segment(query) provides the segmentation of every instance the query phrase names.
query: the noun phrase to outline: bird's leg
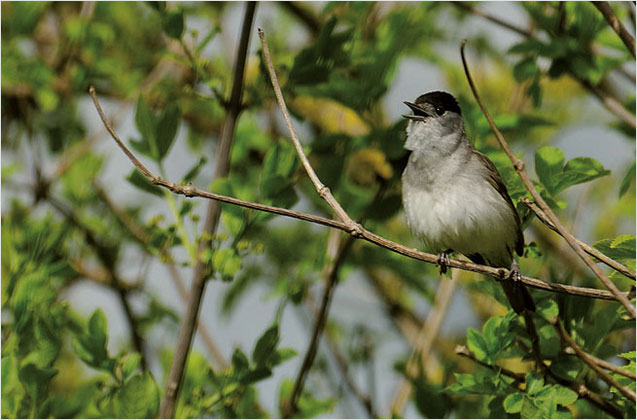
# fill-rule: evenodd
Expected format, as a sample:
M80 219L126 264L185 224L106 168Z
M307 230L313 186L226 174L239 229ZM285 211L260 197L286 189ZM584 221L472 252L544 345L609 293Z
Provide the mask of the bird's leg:
M521 274L517 261L513 260L510 271L509 272L506 278L506 280L511 280L519 284L522 281Z
M449 263L449 254L453 251L450 249L447 250L442 252L443 253L438 254L437 264L440 268L440 273L441 275L446 274Z

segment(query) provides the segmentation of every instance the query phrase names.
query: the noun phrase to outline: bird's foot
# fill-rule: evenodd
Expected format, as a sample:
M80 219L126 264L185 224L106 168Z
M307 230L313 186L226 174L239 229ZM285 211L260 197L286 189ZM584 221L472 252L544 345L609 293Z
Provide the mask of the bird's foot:
M447 272L448 266L450 262L449 261L449 251L444 251L438 255L437 264L440 268L440 274L443 275Z
M511 268L507 276L506 275L506 280L511 280L517 283L520 283L522 279L521 274L517 261L514 260L512 263Z

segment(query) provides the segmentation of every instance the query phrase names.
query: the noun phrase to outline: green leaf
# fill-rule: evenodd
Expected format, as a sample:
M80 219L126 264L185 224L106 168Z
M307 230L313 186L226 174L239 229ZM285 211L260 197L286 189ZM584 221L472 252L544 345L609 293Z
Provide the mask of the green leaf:
M271 198L286 189L292 184L290 178L297 168L299 163L294 148L287 143L279 142L275 147L270 149L266 155L263 165L261 176L261 192L266 198Z
M246 373L249 369L250 364L248 359L246 355L238 348L233 352L232 359L232 363L233 369L236 373L240 375Z
M510 414L513 414L521 412L523 405L524 400L524 396L521 392L516 392L508 395L505 399L503 403L503 407L506 412Z
M241 259L234 249L228 248L218 249L214 252L212 260L213 269L222 276L222 281L230 281L241 267Z
M536 61L533 57L527 57L516 64L513 69L513 75L517 82L522 82L535 76L539 72L539 68Z
M609 257L618 260L634 260L636 253L636 241L637 237L634 235L622 235L615 238L602 239L594 243L593 247Z
M483 361L488 361L489 351L487 345L483 336L479 332L472 328L467 329L467 345L469 349L478 360Z
M525 378L526 388L526 393L530 395L534 395L542 390L544 386L544 381L541 375L536 373L531 372L527 374Z
M126 180L136 187L143 191L153 194L157 196L163 197L164 195L163 189L155 185L150 181L137 169L133 169L133 171L127 176Z
M552 146L543 146L536 151L535 160L536 172L540 181L546 188L551 195L557 194L559 192L570 186L589 181L602 176L607 175L611 172L606 170L598 161L592 158L582 157L575 158L570 160L564 166L564 153L559 149Z
M630 186L634 180L636 176L636 161L634 160L632 164L628 169L621 182L619 192L619 197L622 197L628 190Z
M112 401L114 414L116 418L155 418L158 412L160 396L159 389L157 385L149 372L145 372L134 376L122 387L117 390L114 395Z
M549 192L553 193L557 177L562 172L564 164L564 153L559 149L552 146L543 146L536 151L535 156L535 169L539 179Z
M142 150L148 151L149 155L157 160L159 155L155 136L156 132L156 121L147 103L141 94L138 99L135 116L135 124L142 137L141 142L131 144L143 154Z
M289 348L285 348L283 349L278 349L272 359L272 366L275 366L285 362L286 361L294 357L298 354L296 350Z
M180 39L182 35L184 28L184 21L183 10L174 10L166 13L162 16L162 27L167 35L172 38L176 39Z
M157 127L156 140L157 138L158 159L161 161L168 153L175 139L181 120L181 111L179 107L176 103L172 102L171 101L161 113Z
M91 341L95 348L106 348L107 338L107 323L106 318L101 308L97 308L92 315L89 320L88 325L88 332L91 338Z
M536 312L546 320L552 322L554 318L559 315L559 309L556 302L551 299L547 299L542 301L537 304Z
M122 369L123 379L126 380L135 372L140 365L141 359L141 355L135 352L128 355L124 360L122 364Z
M29 363L19 369L18 374L20 380L32 400L32 404L37 405L41 403L46 396L49 383L58 372L58 369L46 368L38 368L35 364Z
M555 187L555 192L561 191L570 186L585 182L610 174L610 171L605 169L598 161L592 158L582 157L578 157L568 161L564 168L563 173L559 176L557 184Z
M258 340L253 350L252 357L253 362L258 366L268 366L270 361L275 354L274 352L279 341L279 329L277 324L274 324L264 332Z
M552 387L551 394L554 399L555 403L563 405L568 405L574 403L578 398L578 394L572 390L559 385L553 385Z

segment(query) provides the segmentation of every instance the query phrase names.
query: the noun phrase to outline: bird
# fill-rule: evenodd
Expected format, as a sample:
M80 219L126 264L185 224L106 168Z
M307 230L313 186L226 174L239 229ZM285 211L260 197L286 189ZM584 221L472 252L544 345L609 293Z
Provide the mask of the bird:
M521 281L519 267L513 256L514 252L521 256L524 250L524 239L519 216L500 174L492 161L484 154L475 149L467 139L464 120L460 106L454 96L445 91L432 91L419 96L414 102L403 102L413 112L402 116L408 120L404 147L409 153L407 164L402 174L402 199L407 226L413 235L421 240L428 251L438 254L438 264L443 274L446 270L449 254L453 252L462 254L475 263L500 268L510 268L509 275L500 281L510 305L517 314L535 311L535 305L531 294Z

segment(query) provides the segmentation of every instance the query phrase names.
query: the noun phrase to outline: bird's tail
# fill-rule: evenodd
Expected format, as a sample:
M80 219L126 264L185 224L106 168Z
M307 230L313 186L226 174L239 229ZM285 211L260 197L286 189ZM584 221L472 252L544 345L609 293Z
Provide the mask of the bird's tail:
M504 292L512 307L517 314L521 314L525 309L533 313L536 309L534 301L529 291L521 282L510 279L505 279L501 281Z

